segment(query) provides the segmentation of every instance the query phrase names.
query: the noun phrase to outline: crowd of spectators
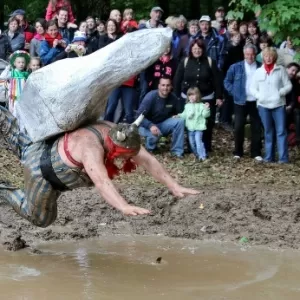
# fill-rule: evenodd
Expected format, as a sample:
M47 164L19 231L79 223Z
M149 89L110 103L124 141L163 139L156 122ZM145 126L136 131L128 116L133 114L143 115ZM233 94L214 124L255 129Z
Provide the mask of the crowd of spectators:
M129 8L122 13L116 9L112 10L106 22L90 16L78 23L75 17L69 0L50 0L46 10L45 19L37 19L33 26L27 22L25 11L20 9L13 12L8 21L8 27L0 36L0 58L9 61L10 65L1 75L1 79L10 81L13 77L12 72L17 70L31 73L42 67L63 59L88 55L114 42L123 36L137 30L159 28L170 26L173 30L172 42L164 54L152 65L136 77L131 78L113 91L109 97L104 120L131 123L139 113L144 113L145 118L140 128L140 134L145 137L145 145L148 151L155 153L161 137L172 136L171 153L176 158L182 158L185 152L190 151L200 160L205 160L213 149L212 143L215 123L219 122L224 129L234 133L233 159L241 159L244 153L245 126L249 119L251 130L251 143L250 156L258 162L272 162L276 161L275 150L278 150L278 163L285 163L289 162L288 143L300 146L300 67L294 60L296 53L293 43L293 37L288 37L279 45L274 44L271 32L260 32L259 20L246 21L226 20L224 7L216 8L214 19L207 15L199 16L199 20L187 20L183 15L166 17L163 23L164 11L159 7L152 7L149 20L135 20L133 10ZM17 57L24 57L24 63L20 68ZM262 157L262 138L264 142L264 157ZM21 79L25 82L28 77L24 75ZM31 61L24 53L30 55Z

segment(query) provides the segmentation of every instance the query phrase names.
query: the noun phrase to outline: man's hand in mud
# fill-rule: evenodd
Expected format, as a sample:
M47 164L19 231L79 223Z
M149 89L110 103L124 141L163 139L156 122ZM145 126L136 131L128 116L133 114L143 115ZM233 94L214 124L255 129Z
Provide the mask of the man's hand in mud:
M176 197L182 198L187 195L195 195L200 194L200 191L194 189L182 187L182 186L179 185L174 188L170 190L172 194Z
M121 209L121 211L124 215L129 216L143 215L150 214L150 211L146 209L140 207L129 205Z

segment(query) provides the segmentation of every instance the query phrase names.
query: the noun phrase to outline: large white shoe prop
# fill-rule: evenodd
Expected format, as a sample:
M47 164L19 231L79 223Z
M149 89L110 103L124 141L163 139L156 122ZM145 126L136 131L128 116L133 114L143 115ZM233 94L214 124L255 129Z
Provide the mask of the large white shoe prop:
M31 74L24 88L18 107L18 113L30 137L34 142L46 139L63 132L73 130L84 124L97 120L105 109L109 93L124 82L139 73L157 60L166 50L170 45L172 30L167 28L161 29L146 29L127 34L117 41L90 55L82 57L62 60L45 67Z

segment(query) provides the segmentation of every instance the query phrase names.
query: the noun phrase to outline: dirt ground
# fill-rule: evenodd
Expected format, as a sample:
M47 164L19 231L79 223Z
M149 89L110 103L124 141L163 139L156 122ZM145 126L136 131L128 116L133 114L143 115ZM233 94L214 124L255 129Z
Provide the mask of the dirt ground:
M270 165L256 164L249 158L245 158L239 162L234 162L231 155L232 145L232 136L220 129L216 131L215 151L207 162L197 164L189 154L182 162L173 160L166 154L158 155L158 158L178 181L187 186L198 188L202 193L197 196L191 196L179 200L170 195L167 189L156 183L141 168L133 174L123 176L115 182L122 195L131 203L150 209L153 213L149 216L126 217L108 206L97 194L95 189L81 189L63 193L58 202L58 218L52 226L44 229L35 227L18 216L4 201L0 199L0 240L7 249L15 250L23 245L22 239L26 241L27 245L32 246L41 241L79 239L100 237L104 235L118 234L165 235L163 236L197 239L210 239L222 241L238 241L243 237L247 237L249 245L265 245L275 248L300 248L300 203L299 176L300 156L294 148L291 152L292 164L286 165L268 164ZM23 178L21 168L17 160L6 149L5 143L0 141L0 179L5 179L21 186Z

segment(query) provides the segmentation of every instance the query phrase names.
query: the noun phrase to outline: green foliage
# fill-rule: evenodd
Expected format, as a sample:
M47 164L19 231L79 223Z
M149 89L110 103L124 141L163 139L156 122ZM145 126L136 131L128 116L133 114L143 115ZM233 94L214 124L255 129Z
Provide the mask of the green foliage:
M244 13L252 12L258 16L259 25L262 31L263 30L271 32L274 36L274 41L278 43L285 40L289 36L291 37L295 46L300 49L300 6L298 1L294 0L277 0L269 1L265 5L265 1L259 0L258 1L252 0L232 0L228 5L233 9L228 12L227 18L242 19Z

